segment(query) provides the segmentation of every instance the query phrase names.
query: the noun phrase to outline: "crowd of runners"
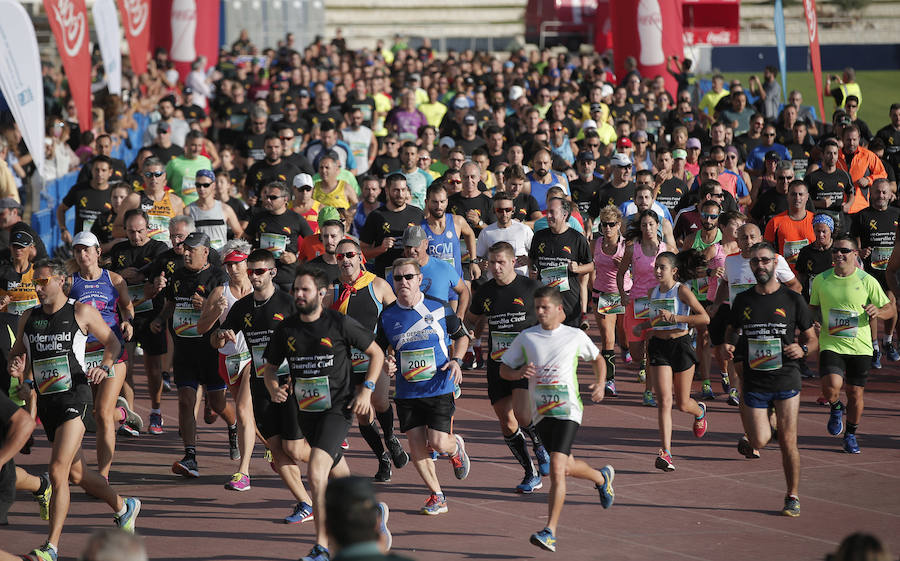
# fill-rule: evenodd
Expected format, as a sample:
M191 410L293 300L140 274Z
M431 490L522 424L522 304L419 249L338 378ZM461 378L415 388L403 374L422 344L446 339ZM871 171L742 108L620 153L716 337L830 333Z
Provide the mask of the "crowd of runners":
M73 208L76 223L51 261L37 233L23 221L18 194L0 200L0 220L9 237L0 290L4 323L0 464L31 448L36 418L53 447L47 473L35 475L11 466L0 480L32 493L49 525L46 542L24 556L31 560L57 560L72 483L110 505L119 527L132 532L142 504L109 479L117 437L146 439L177 429L185 453L171 460L174 475L197 479L204 463L197 453L197 418L227 424L229 453L237 468L224 487L237 493L251 490L250 459L258 440L296 504L283 522L315 524L315 545L304 560L330 559L325 493L329 478L357 473L342 455L353 423L379 464L373 480L388 483L394 471L411 464L424 483L423 515L446 514L453 503L440 487L446 461L459 481L474 476L464 437L452 426L456 401L466 399L466 379L486 375L489 401L510 454L524 471L514 491L532 494L549 481L547 526L530 536L532 544L554 552L569 476L593 482L604 510L614 505L614 467L594 468L571 454L583 416L582 391L594 402L617 398L617 367L634 361L644 388L641 402L658 410L659 450L648 450L647 468L673 472L680 461L672 432L673 408L689 416L696 439L716 428L705 402L726 399L744 426L733 438L739 454L755 459L770 440L778 440L786 482L782 515L800 516L798 419L801 378L820 377L823 428L851 455L866 447L862 421L867 373L897 360L896 319L900 103L883 108L888 123L874 133L857 115L864 96L849 67L830 91L834 114L818 117L795 90L783 100L773 68L745 87L716 75L707 91L680 58L669 61L680 89L667 92L662 76L641 76L631 58L618 76L605 57L533 50L500 55L468 51L437 56L427 45L413 50L401 42L350 52L341 38L296 48L290 35L275 49L259 50L243 35L208 73L201 59L183 82L160 50L145 76L127 76L131 101L97 92L94 102L107 108L105 129L67 139L74 108L62 94L48 121L48 159L70 150L87 155L76 183L56 211L59 225ZM151 114L144 146L133 163L110 156L133 110ZM390 548L387 504L374 503L384 551ZM162 393L177 393L177 410L162 411ZM81 451L85 430L96 432L96 451ZM579 385L578 363L590 364L589 385ZM25 174L28 158L17 143L13 157ZM135 392L139 363L149 392Z

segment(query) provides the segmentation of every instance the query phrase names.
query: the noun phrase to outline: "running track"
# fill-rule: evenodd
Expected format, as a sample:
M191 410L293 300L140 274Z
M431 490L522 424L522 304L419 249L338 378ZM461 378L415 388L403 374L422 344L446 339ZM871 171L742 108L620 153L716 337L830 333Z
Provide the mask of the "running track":
M900 399L900 375L896 366L875 372L866 391L866 410L859 432L860 456L843 454L840 439L826 434L827 408L816 405L818 380L805 380L799 421L802 468L800 518L780 517L784 480L777 445L770 445L758 460L746 460L736 452L735 443L741 432L737 411L720 397L709 406L710 430L702 440L693 439L688 414L674 413L673 452L677 471L665 474L652 467L657 447L656 410L643 407L633 368L621 369L617 382L620 396L592 405L585 394L585 420L573 452L598 468L609 462L616 468L616 504L608 511L601 510L592 484L572 479L560 529L557 557L568 559L675 560L822 560L850 532L865 530L880 536L897 556L900 549ZM160 437L120 438L110 480L122 494L139 496L144 502L137 529L145 536L151 559L258 560L296 560L311 548L312 523L290 526L279 523L294 503L262 458L263 447L257 444L252 464L252 490L241 494L222 489L235 466L228 458L224 423L200 427L198 445L201 479L188 481L171 474L170 465L183 454L175 422L176 401L172 392L163 399L168 431ZM465 438L474 463L467 481L455 481L447 459L439 459L438 473L449 501L449 513L432 518L416 514L427 494L412 466L394 472L393 482L379 485L380 497L390 505L395 552L424 560L553 558L527 542L527 537L544 526L548 486L529 497L511 492L523 475L502 440L486 396L483 371L468 372L454 424ZM75 559L91 531L113 523L108 507L73 488L73 505L63 534L60 559ZM10 526L0 528L0 548L21 554L42 543L47 532L30 497L21 492L9 515ZM378 466L354 427L347 456L353 473L371 476ZM29 456L17 456L17 462L33 473L46 470L49 448L41 428L36 429L37 449ZM90 464L95 464L93 435L84 444ZM139 396L146 396L144 377L138 372ZM146 420L146 400L139 399L138 409ZM582 368L582 383L590 377Z

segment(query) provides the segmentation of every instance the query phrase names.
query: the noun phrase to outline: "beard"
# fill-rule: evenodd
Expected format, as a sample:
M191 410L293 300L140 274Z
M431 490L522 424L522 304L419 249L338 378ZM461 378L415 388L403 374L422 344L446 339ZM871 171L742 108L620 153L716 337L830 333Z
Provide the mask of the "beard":
M298 301L294 302L297 306L298 312L301 314L311 314L317 310L319 306L319 302L315 299L302 304Z
M765 284L769 282L773 276L773 272L763 269L759 269L753 271L754 276L759 284Z

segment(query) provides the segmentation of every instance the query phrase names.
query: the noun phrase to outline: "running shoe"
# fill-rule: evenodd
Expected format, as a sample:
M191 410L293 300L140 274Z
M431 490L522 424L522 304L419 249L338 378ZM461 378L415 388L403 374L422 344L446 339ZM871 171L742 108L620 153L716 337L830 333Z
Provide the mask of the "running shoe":
M721 374L721 384L723 393L730 393L731 388L730 383L730 379L727 373L723 372Z
M251 488L250 479L248 475L238 472L233 475L230 481L227 482L224 486L225 490L230 490L242 492L243 491L249 491Z
M45 521L49 520L49 508L52 495L52 485L50 481L49 474L45 472L39 476L41 484L44 488L44 492L34 492L33 495L34 500L39 504L40 512L40 518Z
M344 450L346 450L350 448L350 446L348 438L344 438L341 443L341 448Z
M171 376L168 371L164 371L161 373L162 381L162 388L165 393L169 393L173 390Z
M403 448L397 436L393 436L386 441L387 449L391 460L396 468L399 469L403 468L409 461L409 455Z
M550 472L550 456L546 449L542 444L533 448L534 453L538 463L538 468L540 476L548 476Z
M884 354L889 361L895 362L900 361L900 355L892 342L887 342L883 344L884 350Z
M882 369L881 356L881 352L879 349L875 349L872 356L871 367L874 369Z
M643 396L642 405L650 407L656 407L657 403L653 395L652 391L648 390L643 391Z
M530 539L530 543L548 551L555 552L556 550L556 538L550 529L545 527L544 529L531 535Z
M198 465L195 456L189 455L186 454L183 459L174 463L171 470L176 474L186 477L198 478L199 474Z
M625 349L627 350L622 351L622 359L624 363L628 364L632 362L633 362L633 358L629 350Z
M464 440L459 434L454 435L457 445L457 450L455 454L449 455L450 461L453 466L455 477L459 480L463 480L467 478L470 470L470 460L468 454L466 453Z
M711 384L708 382L703 382L701 389L701 400L715 400L716 397L711 388Z
M302 558L301 561L330 561L330 554L328 549L318 544L316 544L310 551L307 555Z
M845 434L843 438L844 441L843 446L844 451L851 454L859 454L860 451L855 434Z
M474 358L476 366L473 368L483 368L485 365L485 361L483 360L482 351L481 347L473 347Z
M212 424L218 419L218 414L212 409L207 400L204 400L204 422L207 424Z
M655 467L663 471L670 472L675 471L675 466L672 461L671 455L667 452L660 449L657 457L655 461Z
M391 482L392 474L390 454L388 452L384 452L380 458L377 473L373 476L373 480L377 482Z
M637 378L639 383L643 384L646 380L646 369L644 368L640 368L637 374Z
M751 446L749 439L745 434L739 440L737 446L738 452L743 455L748 459L759 459L760 455L758 451Z
M114 520L117 527L129 533L134 533L136 520L141 508L141 501L136 498L129 497L123 499L126 508L126 512L120 516L115 516Z
M541 477L538 475L530 475L526 474L520 484L515 487L516 493L525 494L530 494L539 489L543 486Z
M693 432L695 437L700 438L704 436L707 430L708 425L707 416L707 409L706 404L702 402L698 402L699 407L701 408L702 412L700 417L695 418L693 425Z
M49 543L45 543L44 545L31 551L31 552L21 557L26 561L57 561L58 557L58 553L56 549L52 548Z
M384 536L385 544L385 551L390 551L392 544L392 535L388 527L389 513L389 509L387 504L383 502L379 502L376 506L379 514L379 524L378 528L381 535Z
M613 483L615 475L615 469L610 465L605 465L600 471L604 477L604 482L595 486L599 492L601 507L607 509L613 505L615 494L613 487Z
M431 449L429 453L429 456L432 462L436 462L440 454L435 450Z
M605 397L617 397L617 392L615 382L614 380L608 380L605 384Z
M465 354L461 366L463 370L472 370L478 368L478 362L476 359L474 351L470 349Z
M149 417L149 423L148 432L149 434L158 435L163 434L163 419L161 413L151 413Z
M447 502L444 496L432 493L419 513L426 515L436 515L448 512Z
M736 388L731 388L729 392L729 396L727 401L728 405L735 406L740 406L740 399Z
M829 405L828 399L821 395L817 398L816 403L821 406Z
M123 409L126 415L123 424L129 426L139 433L144 427L144 423L141 417L129 407L127 400L123 397L119 396L117 400L116 406Z
M232 427L230 425L228 428L229 454L231 460L237 461L241 459L241 453L239 447L238 431L237 426Z
M784 506L781 512L782 515L792 517L798 517L800 514L800 505L799 498L792 496L786 496L784 502Z
M291 514L283 519L285 524L298 524L306 521L313 520L313 509L310 504L303 502L297 502L295 505Z
M116 432L120 435L130 437L138 437L140 434L140 432L132 427L126 424L121 424Z
M842 403L839 401L831 405L831 410L827 424L828 433L833 436L837 436L843 432L843 418L844 408Z
M589 330L590 326L587 314L582 314L581 318L580 327L581 330L585 331Z

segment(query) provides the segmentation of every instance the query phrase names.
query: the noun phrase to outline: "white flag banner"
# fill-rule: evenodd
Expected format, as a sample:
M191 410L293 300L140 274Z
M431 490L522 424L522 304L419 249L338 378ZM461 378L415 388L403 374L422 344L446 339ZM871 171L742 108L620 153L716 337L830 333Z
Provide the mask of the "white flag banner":
M0 90L7 102L40 176L44 163L44 100L40 58L35 31L29 15L17 0L0 0L0 44Z
M108 90L112 94L117 95L121 94L121 50L120 39L121 35L115 2L114 0L96 0L92 8L93 19L104 67Z

